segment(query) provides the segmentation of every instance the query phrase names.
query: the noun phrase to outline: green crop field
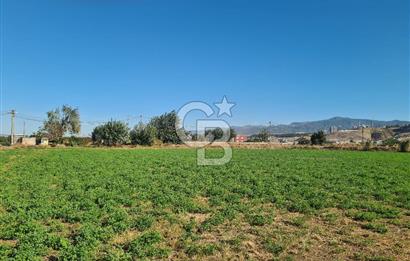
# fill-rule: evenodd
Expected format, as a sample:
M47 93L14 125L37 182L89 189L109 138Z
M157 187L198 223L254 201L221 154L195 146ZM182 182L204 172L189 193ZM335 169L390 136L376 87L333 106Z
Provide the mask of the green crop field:
M277 150L235 149L232 161L224 166L196 166L196 150L186 149L112 149L74 148L70 149L20 149L0 151L0 259L37 260L115 260L150 259L219 259L290 260L310 259L337 260L404 260L410 257L410 155L405 153L330 151L316 150ZM216 156L220 150L212 150L208 154Z

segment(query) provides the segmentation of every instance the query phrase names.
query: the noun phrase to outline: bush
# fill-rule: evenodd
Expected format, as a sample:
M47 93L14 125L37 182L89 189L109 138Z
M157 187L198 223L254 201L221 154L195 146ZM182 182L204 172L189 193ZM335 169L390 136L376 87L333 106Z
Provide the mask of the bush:
M5 146L10 146L11 142L10 136L1 136L0 139L0 145Z
M390 138L383 141L383 143L384 146L394 146L398 144L400 144L400 143L397 139L393 138Z
M369 223L367 224L362 225L362 228L370 230L374 232L380 233L381 234L385 234L388 230L386 226L382 224Z
M311 141L312 145L321 145L325 143L326 142L326 138L324 133L323 131L319 131L317 132L312 134L311 137Z
M400 152L410 152L410 140L406 140L408 141L402 141L400 144Z
M262 129L258 134L250 136L248 140L250 142L268 142L269 140L270 135L269 131L265 128L266 129Z
M154 127L157 131L156 133L156 137L164 143L168 143L177 144L181 143L181 141L177 134L176 127L175 129L176 124L179 120L176 111L171 111L173 112L163 114L163 115L155 117L152 118L149 124L150 125Z
M207 130L205 132L205 136L207 139L207 140L211 142L219 140L224 136L224 131L220 128L218 126L218 128Z
M146 145L151 146L154 142L156 135L156 128L151 125L145 125L141 123L134 127L134 128L130 133L131 143L135 145Z
M86 146L92 142L92 139L88 137L78 137L72 136L68 138L63 138L63 143L64 145L73 147L76 146ZM41 139L42 138L38 139L37 144L39 144Z
M95 144L101 145L112 146L121 145L125 144L129 142L129 130L128 126L124 123L120 121L112 121L112 120L108 122L95 128L92 133L92 139Z
M310 140L306 138L302 137L297 140L297 141L299 145L310 145Z
M372 147L372 145L370 141L367 141L363 146L363 151L370 151Z

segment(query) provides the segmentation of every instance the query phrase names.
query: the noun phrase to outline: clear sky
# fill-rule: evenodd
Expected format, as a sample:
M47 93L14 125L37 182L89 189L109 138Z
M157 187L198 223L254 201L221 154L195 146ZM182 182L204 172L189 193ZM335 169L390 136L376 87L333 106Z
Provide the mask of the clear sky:
M324 119L336 116L389 120L393 119L410 120L409 67L409 1L405 0L299 0L282 1L234 0L134 0L1 0L2 35L1 70L2 76L1 113L13 108L22 114L42 119L48 110L64 104L79 107L83 121L104 121L111 118L124 119L142 114L145 118L178 108L189 101L198 100L212 103L220 101L223 95L237 104L232 111L231 125L278 123ZM2 115L0 133L9 133L9 116ZM28 133L38 127L38 122L26 121ZM17 120L17 132L22 132L22 120ZM92 126L84 126L83 133L90 133Z

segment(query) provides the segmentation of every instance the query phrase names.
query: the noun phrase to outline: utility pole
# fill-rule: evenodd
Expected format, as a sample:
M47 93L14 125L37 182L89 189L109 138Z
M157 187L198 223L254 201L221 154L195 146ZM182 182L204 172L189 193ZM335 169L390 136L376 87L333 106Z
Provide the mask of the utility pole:
M14 109L12 109L10 115L11 113L11 144L12 146L15 142L15 125L14 127L15 115L16 113Z
M23 124L23 137L27 136L26 135L26 121L24 121Z

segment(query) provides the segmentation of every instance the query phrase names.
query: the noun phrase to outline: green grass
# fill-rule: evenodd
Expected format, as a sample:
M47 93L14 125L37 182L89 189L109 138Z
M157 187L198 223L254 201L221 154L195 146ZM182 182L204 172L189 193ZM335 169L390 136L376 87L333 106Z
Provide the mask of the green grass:
M406 154L381 152L362 152L299 150L265 150L237 149L231 162L224 166L196 166L196 151L188 149L24 149L0 151L0 258L32 259L47 257L76 260L98 259L111 260L139 258L158 258L171 257L186 259L190 257L215 255L229 247L238 252L239 240L235 246L215 240L211 243L201 240L208 234L217 235L217 229L225 224L236 239L235 222L254 228L253 239L275 257L286 251L285 240L280 243L265 237L272 235L259 235L264 227L274 226L277 212L296 212L315 217L320 210L334 208L349 212L349 217L356 222L374 222L383 219L397 219L410 210L410 157ZM367 224L364 228L382 233L388 232L384 227ZM293 229L305 228L305 219L293 219ZM216 155L221 152L212 150L208 153Z

